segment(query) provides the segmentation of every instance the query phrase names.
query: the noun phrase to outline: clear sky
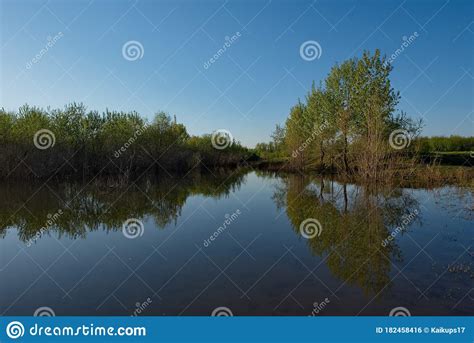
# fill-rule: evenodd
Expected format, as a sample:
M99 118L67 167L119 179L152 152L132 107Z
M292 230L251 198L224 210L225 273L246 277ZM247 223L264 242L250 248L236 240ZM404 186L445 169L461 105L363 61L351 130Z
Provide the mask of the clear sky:
M73 101L82 102L90 109L134 110L151 119L156 111L165 110L186 125L191 134L209 133L217 129L226 129L245 145L251 146L260 141L267 141L276 123L284 123L290 107L306 94L312 83L322 81L333 64L354 56L360 56L363 50L379 48L387 55L392 55L406 42L402 52L394 56L393 86L401 92L402 99L399 108L415 118L425 118L424 135L474 135L473 99L474 29L474 0L408 1L168 1L54 0L46 1L0 0L1 43L0 106L11 111L26 103L43 107L61 107ZM321 55L310 62L300 56L300 46L307 41L317 41L321 48ZM129 41L138 41L139 56L133 55L133 43L129 54L122 48ZM228 46L223 53L217 53L227 41ZM215 53L218 58L208 63Z

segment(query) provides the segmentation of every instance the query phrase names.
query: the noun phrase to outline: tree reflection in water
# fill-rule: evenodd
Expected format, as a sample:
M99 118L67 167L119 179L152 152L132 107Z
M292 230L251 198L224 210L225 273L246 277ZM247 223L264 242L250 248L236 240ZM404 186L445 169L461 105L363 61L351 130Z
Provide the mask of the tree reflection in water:
M393 229L401 225L404 219L413 212L418 213L418 203L405 189L378 189L370 185L350 185L322 178L292 174L282 178L282 183L276 188L273 198L278 208L284 208L295 232L300 235L300 224L307 218L315 218L322 224L322 233L312 238L308 239L307 243L309 248L314 255L325 257L327 265L335 276L346 282L360 287L366 294L379 292L390 284L391 258L401 258L400 252L393 239L385 247L381 243L388 237Z
M122 230L123 222L130 218L152 217L158 227L162 228L178 218L188 196L201 195L216 198L227 196L241 186L245 173L241 171L230 172L221 170L211 173L194 173L181 177L145 177L136 182L123 186L111 185L107 182L97 181L90 184L67 183L56 186L20 184L0 185L1 198L0 203L0 238L4 237L8 228L16 227L20 241L26 242L44 235L57 234L58 239L65 235L70 238L86 238L87 232L102 229L106 231ZM54 222L48 225L47 221L54 215Z

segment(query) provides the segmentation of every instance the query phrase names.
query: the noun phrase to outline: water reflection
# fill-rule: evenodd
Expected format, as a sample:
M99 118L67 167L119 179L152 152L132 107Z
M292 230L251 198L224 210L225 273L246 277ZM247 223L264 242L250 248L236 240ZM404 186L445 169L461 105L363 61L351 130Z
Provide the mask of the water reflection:
M364 186L358 186L343 184L321 178L299 175L289 175L283 181L281 186L277 187L273 198L279 209L284 207L294 229L297 234L301 234L300 225L306 218L315 218L322 224L322 234L308 240L307 244L313 254L319 256L326 256L326 263L334 275L348 283L356 285L363 289L366 293L377 293L388 285L390 281L391 260L392 254L400 257L399 250L394 240L387 240L392 230L397 227L401 227L403 220L413 213L419 212L418 202L408 193L402 189L380 190L372 188L368 185ZM389 244L382 244L385 240Z
M88 184L69 183L40 185L0 185L0 277L11 281L0 286L3 295L0 304L6 315L30 315L40 306L50 306L60 315L129 315L135 311L135 304L149 298L153 300L145 315L208 315L218 306L228 306L237 315L309 315L316 300L331 299L322 315L386 315L396 306L409 307L413 315L435 315L472 314L472 247L472 190L454 186L436 189L382 188L371 185L354 185L315 175L256 173L240 170L232 172L222 170L209 173L193 173L183 176L143 177L128 186L102 180L94 180ZM146 227L145 236L134 240L127 239L121 232L123 223L130 218L142 219ZM309 217L321 222L322 233L309 240L302 236L299 225ZM218 239L207 246L203 244L236 209L242 212L220 235Z
M53 187L45 185L40 188L36 185L0 185L0 191L3 196L0 200L0 238L4 237L8 228L16 228L21 241L29 244L44 235L57 234L58 239L64 236L71 238L86 238L87 232L101 229L108 232L119 230L127 219L149 216L153 218L157 227L162 228L179 217L188 196L201 195L218 198L228 195L240 187L245 174L243 171L228 172L223 170L210 173L194 173L181 177L147 177L129 185L120 186L103 180L98 180L89 184L66 183Z

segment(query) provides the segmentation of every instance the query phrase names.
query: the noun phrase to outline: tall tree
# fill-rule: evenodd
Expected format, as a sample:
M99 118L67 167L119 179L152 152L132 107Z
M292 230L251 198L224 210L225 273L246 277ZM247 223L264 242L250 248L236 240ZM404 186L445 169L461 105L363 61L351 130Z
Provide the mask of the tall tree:
M333 122L335 126L336 136L341 146L341 157L343 165L343 169L346 174L351 174L351 169L349 163L349 145L355 132L355 127L357 122L356 117L356 110L354 102L355 93L354 84L356 61L352 59L332 68L325 82L326 88L326 94L330 113L334 118Z
M300 102L291 109L290 114L285 124L286 135L285 138L285 145L291 157L292 155L292 161L297 167L302 168L304 167L305 157L305 152L303 148L304 139L305 135L304 124L304 114L306 107L303 103Z

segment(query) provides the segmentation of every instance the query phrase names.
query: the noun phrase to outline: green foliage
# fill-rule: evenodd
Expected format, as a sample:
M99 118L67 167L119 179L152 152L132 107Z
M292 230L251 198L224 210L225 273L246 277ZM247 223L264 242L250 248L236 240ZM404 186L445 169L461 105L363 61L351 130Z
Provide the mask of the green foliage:
M420 137L415 140L414 144L419 145L420 152L424 153L437 152L467 152L474 151L474 137L465 137L454 135L447 137L442 136L424 137Z
M361 58L353 58L334 66L319 87L312 86L303 103L300 101L291 109L284 128L284 147L280 148L289 159L292 166L298 169L309 167L328 168L350 175L356 174L365 178L378 178L389 171L397 169L406 158L413 155L413 146L400 150L391 148L389 144L390 134L396 129L406 131L411 139L419 134L421 123L413 121L404 114L396 111L400 96L391 86L390 75L392 67L377 49L373 54L365 51ZM257 151L268 150L270 145L257 144Z
M285 142L285 137L286 135L285 128L278 124L277 124L274 131L271 136L273 140L268 143L260 143L256 144L254 151L256 155L265 159L270 160L274 160L279 159L285 156L286 152L285 151L286 147Z
M157 113L150 124L135 112L120 112L107 110L101 114L96 111L87 111L84 105L73 103L62 109L42 109L25 105L21 107L17 113L10 113L0 108L0 178L10 177L27 178L61 177L73 175L94 176L100 173L106 175L119 175L127 178L133 175L139 175L146 171L170 171L185 172L192 168L205 166L209 168L217 166L235 165L245 160L249 155L248 149L242 147L239 142L234 141L232 145L222 150L214 149L211 143L211 136L190 137L184 125L171 120L170 116L163 112ZM48 130L53 134L52 145L46 149L39 149L34 143L34 138L39 130Z

